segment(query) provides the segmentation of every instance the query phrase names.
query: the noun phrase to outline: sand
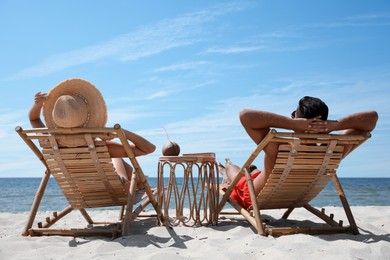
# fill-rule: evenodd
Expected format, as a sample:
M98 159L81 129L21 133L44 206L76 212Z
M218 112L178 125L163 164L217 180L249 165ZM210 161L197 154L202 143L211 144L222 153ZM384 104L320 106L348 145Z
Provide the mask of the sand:
M102 237L81 237L77 238L56 236L36 237L24 237L20 234L29 213L0 213L0 259L146 259L237 259L390 259L390 207L365 206L363 207L351 207L360 231L359 235L342 234L322 235L309 235L299 234L280 237L266 237L257 235L244 219L239 216L222 216L217 226L209 226L191 227L181 226L173 227L157 226L155 219L149 218L134 222L129 235L115 239ZM95 211L93 217L102 218L107 217L115 219L118 212L111 210ZM64 220L65 225L74 222L84 225L83 220L76 211ZM314 220L305 210L298 209L290 216L294 218ZM344 215L341 207L330 208L335 215L335 219L341 219ZM281 215L281 210L263 211L264 215ZM46 212L38 212L38 218L46 216Z

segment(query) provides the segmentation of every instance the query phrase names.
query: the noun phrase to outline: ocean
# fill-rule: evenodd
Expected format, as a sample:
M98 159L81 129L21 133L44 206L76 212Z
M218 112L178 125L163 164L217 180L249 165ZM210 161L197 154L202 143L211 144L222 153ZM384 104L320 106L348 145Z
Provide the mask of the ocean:
M390 178L339 178L350 205L351 206L390 206ZM0 212L25 212L30 210L34 198L40 183L41 178L0 178ZM51 178L46 189L46 190L38 211L55 211L63 209L68 204L61 191L58 187L54 179ZM313 200L311 204L316 207L333 206L342 206L331 181L322 192ZM149 186L157 187L157 178L148 177ZM180 184L180 178L176 181Z

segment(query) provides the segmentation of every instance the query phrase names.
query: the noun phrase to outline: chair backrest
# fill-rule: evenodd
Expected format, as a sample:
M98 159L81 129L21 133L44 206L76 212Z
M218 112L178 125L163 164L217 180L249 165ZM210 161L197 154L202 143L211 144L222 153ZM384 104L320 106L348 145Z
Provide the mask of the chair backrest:
M74 129L71 131L68 129L35 129L25 130L25 139L30 140L37 139L42 149L32 148L32 142L26 141L46 166L50 174L54 177L70 204L74 208L91 208L126 205L128 193L120 180L112 163L105 140L109 135L114 136L113 129L104 128L100 129ZM66 145L66 140L78 140L77 146L73 141L71 145ZM41 156L37 151L41 149Z
M271 137L269 142L275 142L279 144L279 148L275 165L265 186L257 196L257 201L260 209L265 209L288 208L300 207L308 203L319 194L335 174L341 161L343 158L344 146L352 144L355 148L366 140L371 135L352 135L318 134L307 134L279 133L275 131L270 131Z

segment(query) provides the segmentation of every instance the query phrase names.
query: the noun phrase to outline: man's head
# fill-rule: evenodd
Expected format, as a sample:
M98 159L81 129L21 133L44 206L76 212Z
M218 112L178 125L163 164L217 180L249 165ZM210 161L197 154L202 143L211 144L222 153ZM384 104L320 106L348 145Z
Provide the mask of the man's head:
M249 166L249 172L251 172L255 170L257 170L257 166L252 164L252 165Z
M328 116L328 107L323 101L318 98L308 96L304 96L299 102L298 106L296 110L292 112L292 118L306 118L310 119L319 116L321 120L327 120Z

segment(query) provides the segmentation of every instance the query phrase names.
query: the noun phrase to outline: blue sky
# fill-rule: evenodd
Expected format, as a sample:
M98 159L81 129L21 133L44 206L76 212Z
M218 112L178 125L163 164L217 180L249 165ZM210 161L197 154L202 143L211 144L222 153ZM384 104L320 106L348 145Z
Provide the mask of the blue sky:
M14 131L16 125L29 128L27 113L33 102L33 95L39 91L47 92L58 83L69 78L83 78L97 86L105 98L108 108L108 127L118 122L125 128L144 136L158 146L155 153L138 159L148 176L156 176L157 162L167 138L161 125L167 129L170 139L178 143L183 153L202 152L215 152L219 161L227 157L237 164L242 164L255 147L241 126L238 117L241 108L251 108L289 115L301 97L307 95L319 97L330 106L330 119L337 119L351 113L370 110L378 111L380 119L371 139L347 158L339 170L340 177L390 177L388 151L390 144L389 123L390 101L390 1L335 1L313 1L104 1L96 0L38 1L0 0L0 83L2 94L0 109L0 177L40 177L44 170L42 165ZM256 162L261 169L262 161L260 157Z

